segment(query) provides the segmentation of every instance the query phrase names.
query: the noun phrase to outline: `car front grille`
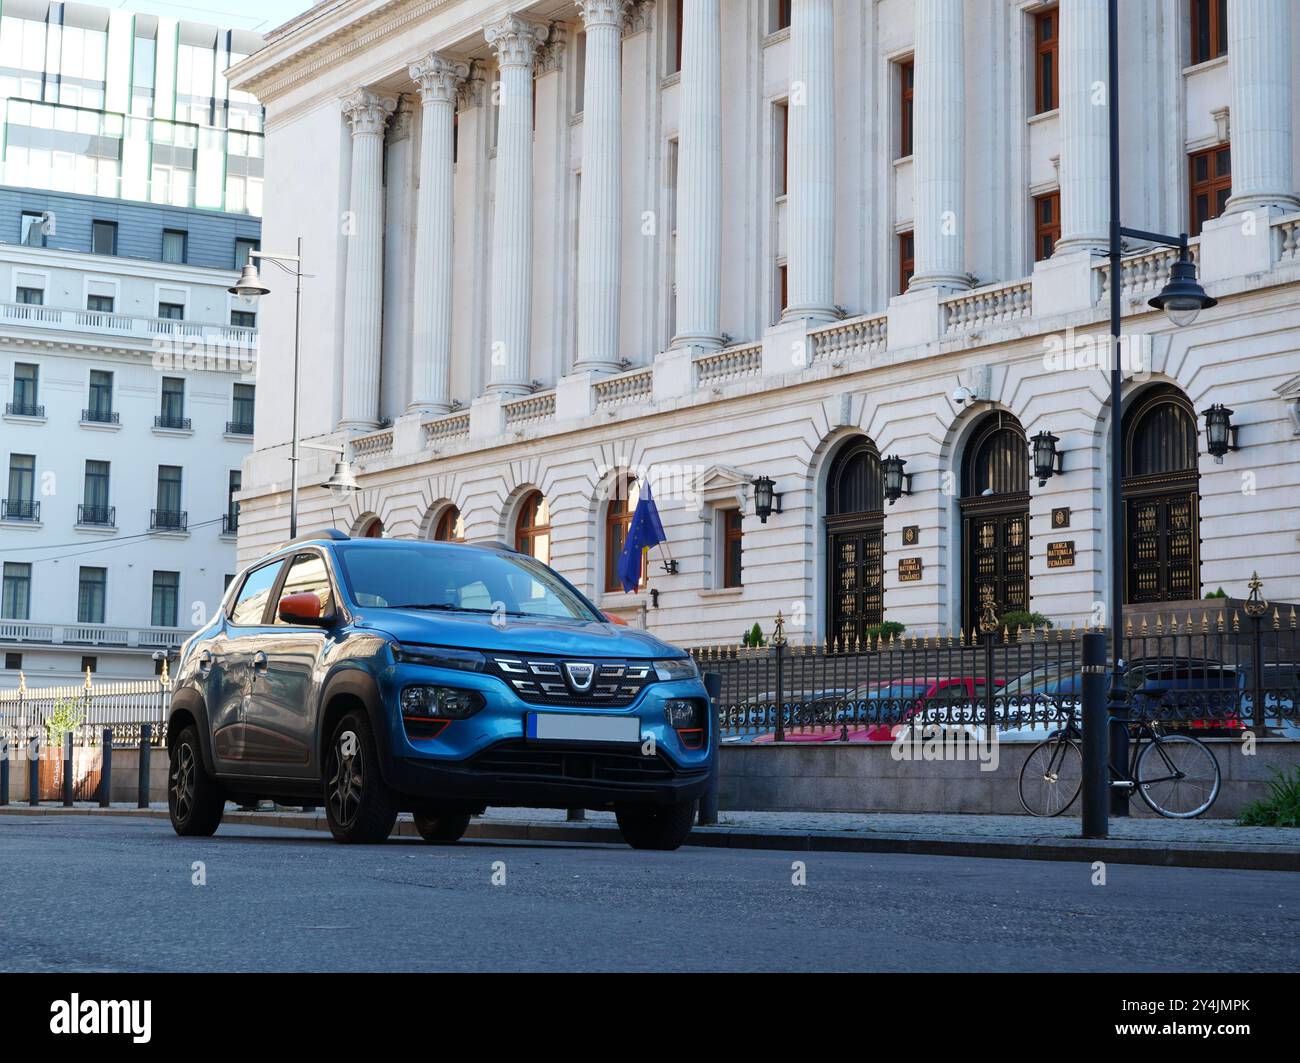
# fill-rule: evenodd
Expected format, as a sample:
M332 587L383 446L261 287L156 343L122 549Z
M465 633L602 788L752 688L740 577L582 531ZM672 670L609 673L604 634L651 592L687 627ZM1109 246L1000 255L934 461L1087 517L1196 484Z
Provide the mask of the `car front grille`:
M678 773L660 753L645 757L638 752L624 753L543 748L522 742L504 742L491 747L471 759L467 765L475 772L504 776L560 779L571 782L591 782L617 784L655 783L671 779Z
M497 655L489 658L491 671L502 679L524 700L535 704L586 707L626 707L634 701L652 678L652 664L642 661Z

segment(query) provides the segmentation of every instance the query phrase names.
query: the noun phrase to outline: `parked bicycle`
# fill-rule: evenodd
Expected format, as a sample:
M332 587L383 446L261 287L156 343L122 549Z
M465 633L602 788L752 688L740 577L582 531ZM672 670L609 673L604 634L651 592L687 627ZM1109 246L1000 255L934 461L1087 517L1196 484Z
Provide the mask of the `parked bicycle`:
M1154 812L1167 818L1188 819L1203 815L1214 803L1221 789L1221 771L1213 751L1201 741L1185 734L1163 735L1158 724L1145 720L1123 721L1129 729L1131 754L1123 774L1108 764L1110 788L1126 792L1130 798L1135 791ZM1081 749L1082 733L1072 716L1063 728L1035 747L1026 760L1019 777L1019 795L1026 812L1039 817L1056 817L1067 811L1078 797L1082 786L1083 764ZM1117 719L1109 717L1108 727Z

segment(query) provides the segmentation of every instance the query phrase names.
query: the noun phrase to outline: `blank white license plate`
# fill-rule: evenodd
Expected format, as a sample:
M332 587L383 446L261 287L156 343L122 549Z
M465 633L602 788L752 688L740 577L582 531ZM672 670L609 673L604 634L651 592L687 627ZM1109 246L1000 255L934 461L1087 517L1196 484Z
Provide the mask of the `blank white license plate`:
M526 737L531 740L544 741L568 741L637 744L640 740L640 720L636 717L528 713L526 719Z

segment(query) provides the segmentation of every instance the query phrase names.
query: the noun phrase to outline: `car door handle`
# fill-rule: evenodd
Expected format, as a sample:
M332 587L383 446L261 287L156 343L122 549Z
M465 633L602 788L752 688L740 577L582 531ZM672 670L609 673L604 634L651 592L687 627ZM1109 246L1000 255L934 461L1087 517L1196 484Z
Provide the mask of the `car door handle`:
M252 656L250 663L250 667L259 672L264 672L268 665L268 659L266 653L259 651Z
M200 674L206 676L210 671L213 659L210 651L205 650L197 657L197 666Z

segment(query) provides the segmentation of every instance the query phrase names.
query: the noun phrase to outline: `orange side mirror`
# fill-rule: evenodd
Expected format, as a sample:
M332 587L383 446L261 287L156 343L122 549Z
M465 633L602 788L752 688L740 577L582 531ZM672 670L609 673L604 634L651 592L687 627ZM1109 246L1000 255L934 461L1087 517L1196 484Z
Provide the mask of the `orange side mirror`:
M321 611L321 600L315 592L304 592L284 596L279 602L279 618L287 623L319 623L322 618Z

